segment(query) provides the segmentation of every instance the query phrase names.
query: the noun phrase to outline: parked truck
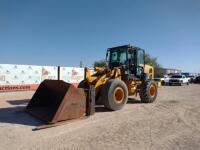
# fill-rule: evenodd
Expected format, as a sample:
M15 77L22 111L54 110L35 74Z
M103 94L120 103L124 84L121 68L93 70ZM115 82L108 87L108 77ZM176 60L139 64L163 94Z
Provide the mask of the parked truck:
M169 83L170 87L172 85L178 85L183 86L181 85L185 84L189 85L189 78L188 78L184 75L175 75L171 76L171 78L169 79Z

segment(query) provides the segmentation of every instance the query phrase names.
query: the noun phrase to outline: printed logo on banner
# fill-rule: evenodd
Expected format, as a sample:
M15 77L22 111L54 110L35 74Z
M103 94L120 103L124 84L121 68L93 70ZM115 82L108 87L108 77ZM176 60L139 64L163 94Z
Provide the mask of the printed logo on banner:
M0 81L5 81L5 75L1 75L0 77Z
M65 82L74 83L78 83L83 80L84 76L84 70L83 68L67 67L61 67L61 80L64 80Z
M16 64L14 67L16 70L18 68Z
M72 72L71 80L74 81L72 82L78 83L79 78L78 74L78 70L77 72L73 67Z
M42 81L46 79L57 79L57 68L52 66L44 66L46 67L42 67L42 71L41 78Z
M42 80L47 79L48 79L48 77L49 73L46 69L42 68L42 73L41 78Z
M42 68L42 76L48 75L49 73L46 69Z

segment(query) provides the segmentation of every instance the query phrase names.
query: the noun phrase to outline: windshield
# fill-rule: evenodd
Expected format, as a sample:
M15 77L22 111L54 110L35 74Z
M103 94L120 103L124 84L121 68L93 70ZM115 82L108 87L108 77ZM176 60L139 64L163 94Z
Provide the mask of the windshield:
M110 63L117 62L122 63L120 64L125 64L127 59L126 58L126 51L124 50L118 50L114 51L111 51L110 54Z
M182 78L182 76L178 75L174 75L176 76L172 76L171 78Z

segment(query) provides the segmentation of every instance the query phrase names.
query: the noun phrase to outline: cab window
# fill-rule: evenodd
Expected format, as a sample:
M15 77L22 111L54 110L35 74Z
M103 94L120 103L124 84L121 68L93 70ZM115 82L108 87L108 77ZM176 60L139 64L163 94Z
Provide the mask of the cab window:
M116 62L120 62L121 64L125 64L126 62L126 51L122 49L122 50L111 51L110 54L110 61L111 63Z
M142 50L138 50L137 58L137 62L138 66L144 66L144 51Z
M129 64L134 64L134 55L133 51L129 51L128 54L128 58Z

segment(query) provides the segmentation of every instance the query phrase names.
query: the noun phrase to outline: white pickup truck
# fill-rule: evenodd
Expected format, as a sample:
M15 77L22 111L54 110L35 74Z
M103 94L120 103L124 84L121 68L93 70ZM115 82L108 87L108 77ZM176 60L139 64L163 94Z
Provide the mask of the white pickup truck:
M171 76L171 78L169 80L169 85L180 85L180 86L184 84L190 85L189 84L189 78L188 78L184 75L175 75Z
M162 85L168 85L169 83L169 79L171 78L167 75L165 75L161 78L155 78L156 80L160 80Z

